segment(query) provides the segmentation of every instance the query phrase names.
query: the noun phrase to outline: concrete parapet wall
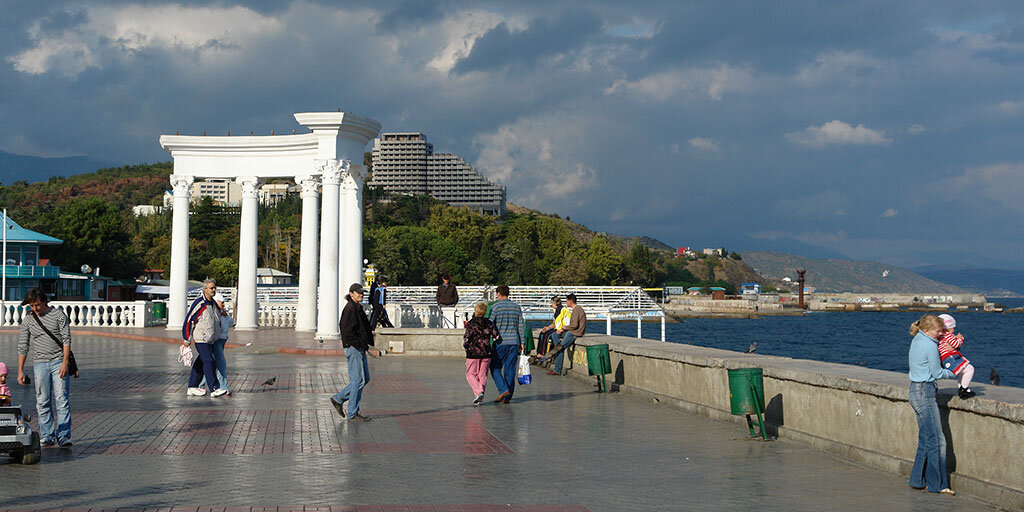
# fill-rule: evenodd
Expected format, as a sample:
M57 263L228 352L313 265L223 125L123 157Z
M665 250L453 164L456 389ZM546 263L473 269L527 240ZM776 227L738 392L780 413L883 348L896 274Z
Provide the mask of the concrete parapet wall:
M379 328L375 337L375 346L379 348L387 348L396 355L431 356L465 357L465 351L462 346L464 330L460 329L416 328Z
M916 418L907 400L908 382L904 374L836 364L733 352L696 346L619 337L589 335L576 342L581 345L607 343L610 349L613 373L611 379L622 390L655 397L664 402L721 420L745 424L745 417L730 415L727 369L762 367L769 433L801 442L852 461L908 477L916 449L918 430ZM955 398L948 381L940 382L940 407L947 439L952 488L1010 510L1024 509L1024 464L1020 463L1024 441L1024 389L974 385L980 396L966 401ZM588 379L584 349L574 353L572 375Z

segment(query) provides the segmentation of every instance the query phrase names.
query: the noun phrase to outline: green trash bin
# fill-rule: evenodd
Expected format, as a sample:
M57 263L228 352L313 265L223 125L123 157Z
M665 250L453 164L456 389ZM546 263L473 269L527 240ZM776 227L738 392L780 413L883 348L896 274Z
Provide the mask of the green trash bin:
M529 326L525 326L525 333L524 354L528 354L535 349L535 342L533 337L532 330Z
M153 312L154 318L159 319L166 319L166 302L153 302Z
M763 385L763 372L761 368L742 368L728 370L728 377L731 413L735 415L746 415L749 429L752 436L756 436L753 429L753 423L750 417L751 413L757 415L761 438L767 439L762 415L765 405Z
M607 391L604 375L611 373L611 363L610 358L609 345L605 344L599 344L595 345L590 345L586 346L588 370L588 375L597 375L598 385L598 391L603 393Z

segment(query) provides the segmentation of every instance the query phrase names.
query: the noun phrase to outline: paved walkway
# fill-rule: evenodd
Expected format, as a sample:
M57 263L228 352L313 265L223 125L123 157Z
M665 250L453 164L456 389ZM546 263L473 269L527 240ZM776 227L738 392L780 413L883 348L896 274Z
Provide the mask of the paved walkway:
M231 398L185 397L185 369L176 362L176 346L77 333L74 348L84 374L72 386L74 448L45 450L40 465L22 466L0 456L0 510L78 509L225 510L369 510L552 511L695 510L994 510L964 497L947 497L910 489L903 478L863 468L788 441L763 442L747 439L745 430L624 394L598 394L585 382L537 374L532 385L520 387L512 404L472 406L462 359L389 356L371 361L371 381L364 395L363 412L375 418L369 423L347 423L332 409L327 397L347 382L343 359L240 349L229 351L229 379L234 392ZM16 367L16 335L0 332L0 359ZM35 408L30 389L12 384L16 402ZM272 375L278 379L273 387L261 384ZM268 339L283 334L261 330Z

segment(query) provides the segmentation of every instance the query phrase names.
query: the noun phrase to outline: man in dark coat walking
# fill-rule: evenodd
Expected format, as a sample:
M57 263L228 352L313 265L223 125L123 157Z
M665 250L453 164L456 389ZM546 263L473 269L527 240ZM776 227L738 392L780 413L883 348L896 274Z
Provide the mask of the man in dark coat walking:
M371 290L371 301L372 311L370 319L371 330L375 330L378 325L390 328L395 326L390 322L386 309L387 293L387 281L386 277L382 276L375 282Z
M339 325L343 347L346 355L349 381L347 385L330 399L335 409L349 421L370 421L370 417L360 414L359 410L362 391L370 379L367 356L378 357L380 353L369 348L375 344L370 324L361 304L365 291L360 284L354 283L350 287ZM347 414L345 413L343 403L349 401Z

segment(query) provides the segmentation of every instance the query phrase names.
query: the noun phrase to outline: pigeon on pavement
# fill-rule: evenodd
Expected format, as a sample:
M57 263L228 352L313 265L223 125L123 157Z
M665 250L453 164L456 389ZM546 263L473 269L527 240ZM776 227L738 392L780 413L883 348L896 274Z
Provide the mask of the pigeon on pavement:
M757 347L757 342L752 342L748 347L745 352L746 353L753 353L756 351Z
M276 382L276 376L268 379L262 383L262 386L273 386Z
M995 367L990 367L990 372L989 376L990 382L994 385L999 385L1000 380L1000 376L999 375L994 368Z

